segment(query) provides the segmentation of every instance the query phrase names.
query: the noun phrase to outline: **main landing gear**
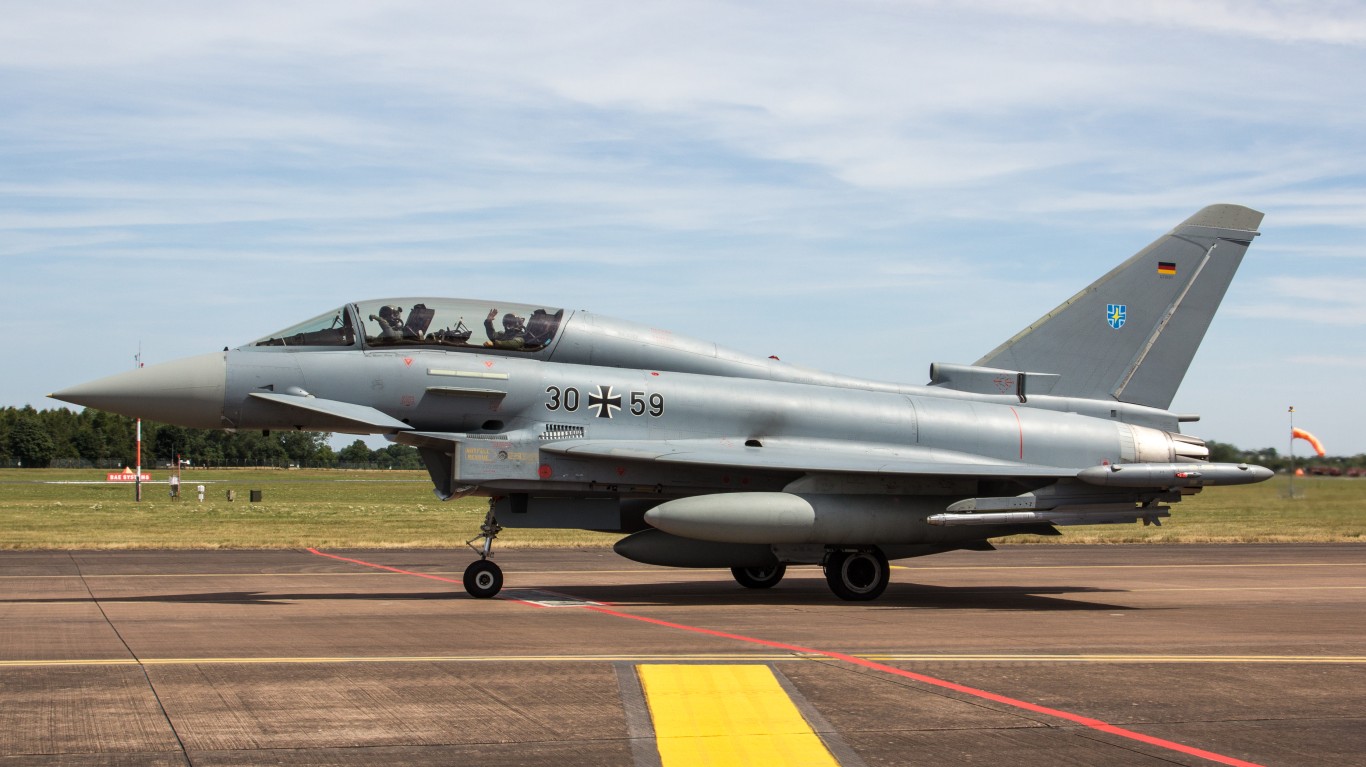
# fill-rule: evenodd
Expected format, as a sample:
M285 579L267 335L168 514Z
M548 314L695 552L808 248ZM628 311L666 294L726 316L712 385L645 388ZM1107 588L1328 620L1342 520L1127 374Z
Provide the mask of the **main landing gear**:
M890 566L885 555L876 547L845 550L833 549L828 551L823 567L828 586L835 595L847 601L868 601L876 599L884 592L890 582ZM786 566L781 563L770 566L756 567L731 567L731 574L741 586L752 589L766 589L776 585L784 578Z
M850 601L870 601L881 595L888 585L890 578L890 567L887 559L879 549L874 547L866 550L844 551L837 550L830 552L824 564L824 570L828 585L834 594L842 599Z
M736 581L742 586L752 589L765 589L773 587L781 581L785 574L786 567L782 563L771 566L761 567L732 567L731 572Z
M482 599L491 598L498 594L503 585L503 575L500 567L490 559L492 543L502 529L497 523L491 501L490 507L480 528L481 534L469 540L466 544L479 553L480 558L469 565L464 572L463 581L464 588L471 597ZM483 538L482 548L476 548L473 543Z

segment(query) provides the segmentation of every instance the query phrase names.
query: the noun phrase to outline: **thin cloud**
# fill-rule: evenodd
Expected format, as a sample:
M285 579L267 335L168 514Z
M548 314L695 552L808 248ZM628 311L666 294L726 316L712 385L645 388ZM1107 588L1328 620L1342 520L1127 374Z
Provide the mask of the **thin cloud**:
M1202 206L1231 201L1268 213L1202 358L1223 368L1250 363L1221 349L1254 349L1269 369L1284 365L1283 347L1303 356L1333 355L1332 331L1362 323L1360 240L1366 216L1366 84L1362 10L1350 3L1090 2L615 3L244 2L222 7L132 1L113 6L91 2L16 4L0 29L0 225L5 297L14 316L50 316L60 302L65 336L157 334L160 358L238 343L357 297L427 293L557 301L785 357L800 349L803 363L886 379L921 381L930 360L974 358ZM0 401L35 402L48 390L105 373L101 350L15 371L0 382ZM1223 397L1220 378L1192 370L1182 402ZM1236 442L1244 423L1232 413L1207 425ZM1296 383L1326 402L1346 388L1329 381ZM28 354L17 329L0 352ZM1306 323L1286 321L1309 308L1332 316ZM881 324L898 317L894 355Z
M1085 0L1022 0L1018 2L979 0L969 5L1019 17L1066 22L1082 22L1099 26L1138 25L1160 29L1198 30L1223 36L1244 37L1282 42L1304 42L1355 45L1366 43L1366 13L1358 3L1337 1L1307 3L1291 0L1252 2L1229 2L1225 0L1152 0L1140 3L1110 2L1089 2Z
M1240 316L1264 319L1282 319L1302 323L1359 327L1366 326L1366 278L1339 275L1318 277L1281 276L1265 280L1257 293L1270 300L1235 307L1234 312Z

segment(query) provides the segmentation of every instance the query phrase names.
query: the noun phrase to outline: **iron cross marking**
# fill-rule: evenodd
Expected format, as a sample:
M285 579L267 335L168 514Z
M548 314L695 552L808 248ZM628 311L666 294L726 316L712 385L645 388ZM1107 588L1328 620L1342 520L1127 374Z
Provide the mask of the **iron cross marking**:
M589 394L589 408L597 408L596 417L605 418L611 419L615 410L621 410L622 397L613 395L612 386L598 385L598 394Z

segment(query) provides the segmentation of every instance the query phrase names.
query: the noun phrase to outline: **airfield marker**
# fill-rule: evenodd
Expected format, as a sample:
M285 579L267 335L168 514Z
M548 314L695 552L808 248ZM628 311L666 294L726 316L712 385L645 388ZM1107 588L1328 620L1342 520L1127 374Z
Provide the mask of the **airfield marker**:
M142 438L141 418L136 418L136 448L135 485L135 502L142 502L142 471L141 460ZM144 366L142 359L141 343L139 341L138 351L135 357L136 367L140 369Z
M803 765L811 767L839 767L837 762L776 679L770 667L763 665L646 664L636 667L652 719L658 749L663 767L688 767L692 765Z

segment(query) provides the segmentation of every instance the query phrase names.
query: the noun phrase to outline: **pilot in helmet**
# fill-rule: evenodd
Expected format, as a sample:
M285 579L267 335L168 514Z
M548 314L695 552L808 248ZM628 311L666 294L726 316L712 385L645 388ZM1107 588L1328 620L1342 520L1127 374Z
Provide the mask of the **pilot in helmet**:
M389 327L397 329L403 326L402 311L402 307L390 305L380 307L379 316L380 321Z
M489 341L485 343L485 347L512 349L521 349L525 344L525 320L512 313L507 313L502 317L503 331L496 331L492 322L499 314L495 307L489 313L484 323Z

